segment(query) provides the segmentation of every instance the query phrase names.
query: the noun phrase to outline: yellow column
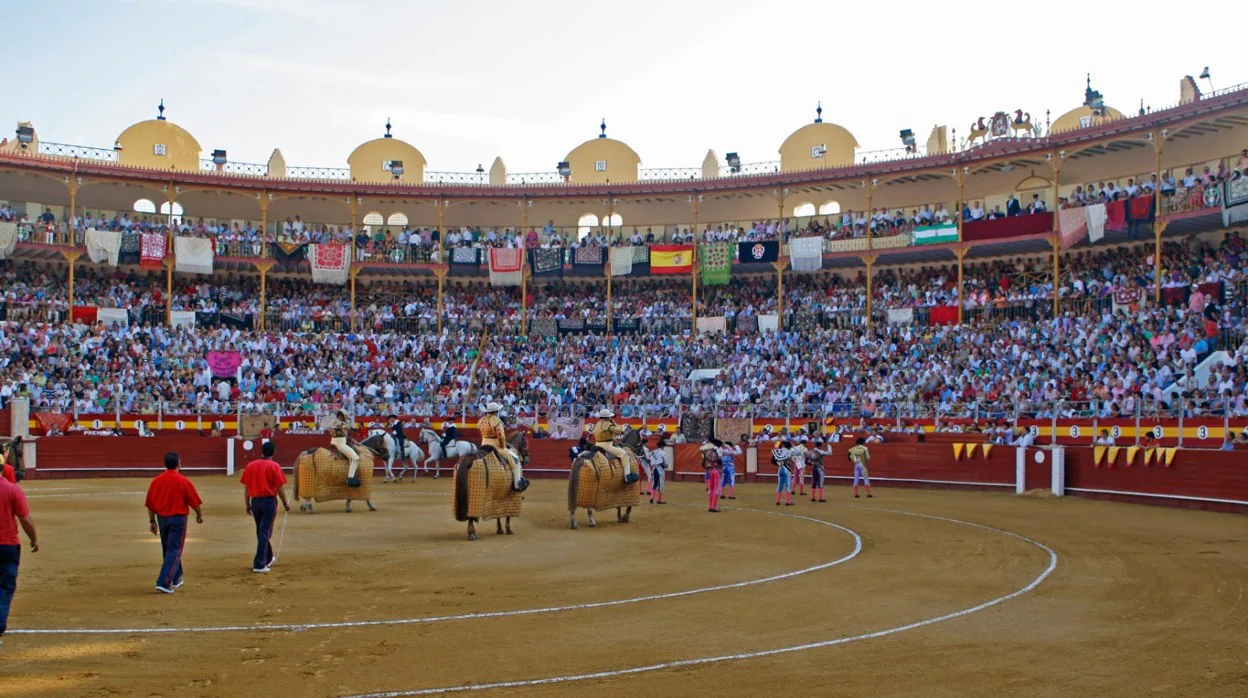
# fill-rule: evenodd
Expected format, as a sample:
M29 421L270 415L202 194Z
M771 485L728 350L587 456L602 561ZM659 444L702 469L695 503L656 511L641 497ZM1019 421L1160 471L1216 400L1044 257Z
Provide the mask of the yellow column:
M64 244L74 246L74 222L76 207L76 193L78 186L76 176L71 176L69 183L69 202L68 229L67 237ZM71 265L71 275L72 273L72 263Z
M777 306L778 322L782 327L783 323L783 312L784 308L783 295L783 272L787 262L782 260L778 260L772 263L777 273Z
M81 256L81 252L74 250L64 250L62 253L68 264L68 295L69 320L72 321L75 304L74 294L75 292L75 264L77 259Z
M447 260L443 258L443 243L447 234L445 227L445 211L447 203L445 197L438 199L438 242L436 247L437 261L440 264L446 264ZM439 328L442 319L439 316ZM444 271L442 279L446 276ZM438 297L441 298L441 290Z
M434 266L433 270L438 282L437 299L437 330L439 334L442 332L443 326L444 302L443 298L444 284L449 268L445 263Z
M356 282L358 274L358 268L352 266L349 270L350 294L350 329L353 333L356 329Z
M174 209L173 207L176 200L176 186L173 181L171 181L168 190L168 204L169 212L167 222L172 235Z
M1060 296L1059 292L1060 274L1060 234L1058 222L1058 207L1060 172L1062 156L1060 152L1056 152L1052 154L1053 183L1051 209L1053 213L1053 236L1050 241L1053 249L1053 317L1058 317L1060 310Z
M603 265L606 279L606 296L607 308L606 312L607 324L607 328L606 332L609 337L612 333L613 328L612 317L613 312L612 305L612 280L610 264Z
M1160 307L1161 301L1161 280L1162 266L1161 262L1162 242L1162 235L1168 226L1168 222L1162 222L1161 163L1163 144L1163 137L1159 131L1153 131L1153 142L1155 154L1155 169L1157 180L1154 191L1155 207L1155 219L1154 223L1155 239L1154 262L1155 294L1154 300L1156 307Z
M957 262L957 317L959 325L963 323L963 310L964 258L970 248L960 246L953 249Z
M964 207L964 172L961 168L955 170L957 180L958 196L955 207L956 209L954 213L957 227L957 238L960 243L963 239L963 221L961 213ZM959 321L962 319L959 314Z
M349 202L350 214L351 220L350 224L351 236L349 247L349 269L353 266L356 259L355 248L355 239L359 231L356 227L360 200L357 196L352 195Z
M867 272L866 276L867 318L867 327L870 328L873 323L873 266L877 258L873 254L860 257L866 265Z
M268 242L267 235L267 212L269 205L267 190L263 190L261 194L260 202L262 215L261 230L261 257L266 259Z
M868 210L867 223L867 249L873 249L873 229L872 225L873 209L873 198L874 180L868 181L867 196L867 206ZM867 277L870 279L870 272ZM867 267L870 271L870 266Z
M166 272L166 325L172 327L172 276L175 264L175 260L167 255L164 261Z
M521 310L521 330L520 334L527 337L527 282L530 272L526 258L522 263Z
M256 328L262 331L266 329L266 277L269 270L274 266L274 262L270 261L262 261L255 264L260 276L259 295L259 316Z
M689 198L692 206L693 234L694 241L693 246L693 257L691 265L692 307L692 322L691 331L696 337L696 321L698 316L697 299L698 248L698 201L699 197L696 193Z
M1060 239L1056 233L1049 240L1053 253L1053 314L1054 318L1058 317L1060 310L1060 296L1059 292L1060 278Z

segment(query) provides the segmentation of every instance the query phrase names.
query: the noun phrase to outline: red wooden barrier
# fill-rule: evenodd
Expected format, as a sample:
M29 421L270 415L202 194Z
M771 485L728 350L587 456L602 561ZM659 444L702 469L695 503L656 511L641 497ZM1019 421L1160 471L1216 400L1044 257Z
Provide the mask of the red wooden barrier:
M1144 466L1142 452L1128 468L1121 452L1115 467L1095 466L1091 447L1066 447L1065 485L1067 494L1248 513L1248 452L1179 450L1171 465ZM180 435L162 435L154 437L58 437L38 439L34 478L121 476L149 476L163 469L163 454L174 450L181 455L184 468L191 474L221 474L226 471L231 445L236 470L259 455L260 441ZM887 443L872 445L870 468L873 484L1012 491L1017 479L1017 449L996 445L986 457L980 445L973 456L956 458L951 443ZM530 463L526 472L534 478L566 478L570 462L568 452L574 440L529 439ZM1049 489L1051 484L1050 451L1033 447L1027 452L1024 480L1026 489ZM326 435L280 435L275 438L278 461L289 468L300 451L328 444ZM674 479L701 479L702 471L698 444L674 444ZM744 458L737 471L748 482L774 482L776 468L771 462L771 443L757 446L757 472L747 474ZM833 455L824 461L834 485L852 478L852 470L844 456L851 442L833 444ZM450 461L445 461L441 473L449 475ZM1035 462L1036 453L1043 454L1043 462Z

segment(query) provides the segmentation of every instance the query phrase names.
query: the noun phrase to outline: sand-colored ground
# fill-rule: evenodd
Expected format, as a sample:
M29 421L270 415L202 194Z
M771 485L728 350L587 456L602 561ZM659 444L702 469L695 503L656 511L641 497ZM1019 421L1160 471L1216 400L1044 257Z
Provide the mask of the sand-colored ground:
M626 526L603 512L598 529L567 528L565 482L537 480L511 536L494 536L492 523L479 542L466 542L463 525L452 521L447 480L378 486L376 514L325 502L314 516L291 513L279 562L268 576L249 571L254 542L251 519L243 514L241 487L226 478L199 478L207 521L192 527L185 559L187 584L172 597L153 592L160 547L147 530L142 480L33 482L27 488L44 550L24 557L18 592L0 660L0 696L339 696L517 682L482 695L633 696L873 695L878 696L1248 696L1248 518L1090 501L1017 498L1012 495L876 489L876 499L853 500L843 486L830 489L831 502L776 508L767 485L744 486L729 511L709 515L698 484L669 485L670 506L643 505ZM24 629L169 629L276 625L288 627L210 632L19 634ZM810 644L818 647L736 659L735 655ZM603 674L564 683L525 683L548 677Z

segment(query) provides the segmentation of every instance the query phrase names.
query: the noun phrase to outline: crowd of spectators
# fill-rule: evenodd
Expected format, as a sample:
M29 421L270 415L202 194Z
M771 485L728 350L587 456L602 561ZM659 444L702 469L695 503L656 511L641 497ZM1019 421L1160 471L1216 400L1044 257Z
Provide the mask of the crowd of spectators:
M779 333L712 335L658 332L545 336L483 331L519 312L518 290L457 281L445 288L446 333L391 331L387 325L402 317L436 321L436 285L384 284L361 294L359 332L323 321L349 315L349 298L344 289L280 276L267 281L269 328L264 332L235 327L165 328L138 313L128 327L73 323L40 315L5 322L0 338L0 400L27 394L40 410L141 410L314 412L326 405L346 405L361 413L449 414L493 399L508 405L589 406L607 404L659 414L724 405L768 415L794 410L844 417L903 417L924 414L998 419L1018 411L1043 416L1228 413L1248 417L1248 335L1243 282L1248 249L1243 239L1230 233L1216 245L1196 238L1165 243L1161 286L1184 291L1181 304L1114 303L1119 291L1150 287L1153 275L1152 244L1087 250L1068 255L1058 292L1064 298L1062 315L1034 314L978 316L960 325L862 323L866 279L830 274L794 274L785 284L786 318L842 312L859 320L852 324L787 322ZM995 260L968 266L964 279L967 310L1053 298L1045 257ZM887 308L929 308L956 302L956 276L950 267L883 269L873 279L874 300ZM76 302L104 307L164 309L164 276L101 274L86 269L76 280ZM259 312L255 277L222 275L173 285L174 308L210 313ZM691 311L688 281L641 278L618 284L612 299L616 317L678 318ZM704 289L699 314L762 315L776 312L774 276L762 275ZM66 307L64 275L49 267L5 262L1 289L9 310L27 302ZM531 317L584 318L606 314L600 287L563 281L533 285ZM213 379L204 359L211 350L238 350L244 360L237 380ZM1219 346L1232 354L1204 383L1192 372L1199 361ZM692 370L719 371L706 381L690 380ZM1221 297L1200 291L1210 283L1221 283Z

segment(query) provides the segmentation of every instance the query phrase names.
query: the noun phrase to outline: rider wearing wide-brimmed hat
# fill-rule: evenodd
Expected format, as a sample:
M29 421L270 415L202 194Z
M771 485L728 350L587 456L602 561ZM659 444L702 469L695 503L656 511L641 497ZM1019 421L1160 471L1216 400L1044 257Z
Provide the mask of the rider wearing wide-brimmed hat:
M352 424L345 411L340 409L334 414L334 419L329 428L331 439L331 446L348 459L349 463L347 482L349 487L361 487L361 482L357 474L360 458L359 454L349 445L348 440Z
M614 439L623 433L623 429L614 422L614 412L607 408L603 408L594 414L599 420L593 428L594 443L611 457L620 459L623 470L625 483L631 484L638 481L639 477L637 473L632 472L632 461L628 452L613 443Z
M522 491L527 488L527 484L522 475L522 464L514 458L507 446L507 440L504 425L499 415L503 407L500 403L491 401L484 407L484 412L477 425L481 438L481 445L492 447L503 461L509 465L513 476L513 487L518 491Z

